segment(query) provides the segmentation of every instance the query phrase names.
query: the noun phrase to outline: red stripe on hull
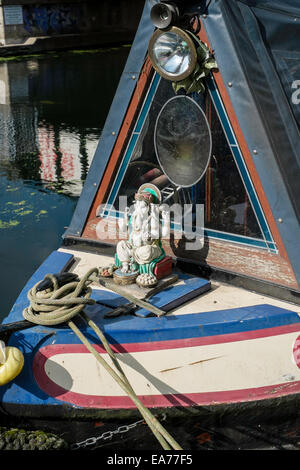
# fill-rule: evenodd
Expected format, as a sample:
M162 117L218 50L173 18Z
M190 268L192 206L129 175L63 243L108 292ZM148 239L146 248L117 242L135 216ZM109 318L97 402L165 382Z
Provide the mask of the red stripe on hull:
M128 396L114 396L110 397L81 394L66 390L51 380L45 372L45 363L51 356L72 353L85 353L90 354L83 344L64 344L62 345L51 345L41 348L35 356L33 363L33 370L35 379L40 388L50 396L62 401L72 403L77 406L84 407L110 409L128 409L136 407ZM277 384L270 386L246 389L214 392L139 396L140 400L148 407L162 407L206 405L253 401L299 393L300 389L300 381ZM299 331L299 324L293 324L274 328L207 337L145 343L130 343L119 345L112 345L112 349L118 353L150 351L168 349L173 349L248 340L284 334ZM102 354L107 353L101 345L93 345L98 352Z

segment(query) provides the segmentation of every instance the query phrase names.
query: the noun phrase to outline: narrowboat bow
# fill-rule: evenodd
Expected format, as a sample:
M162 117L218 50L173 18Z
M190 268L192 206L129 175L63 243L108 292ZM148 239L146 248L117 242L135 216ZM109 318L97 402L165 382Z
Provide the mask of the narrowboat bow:
M22 352L24 362L0 388L1 406L4 416L55 430L58 423L70 442L99 433L93 443L106 444L116 435L141 436L141 405L162 421L172 420L174 434L183 430L179 438L185 448L201 447L200 427L205 423L232 424L282 422L287 417L297 424L300 389L300 143L299 135L300 9L297 1L259 0L211 0L207 1L146 2L138 30L71 223L64 235L62 245L46 259L24 287L0 330L6 346ZM71 296L71 304L50 303L59 313L53 322L41 321L53 292L74 284L78 302ZM145 211L153 213L162 224L157 236L153 225L146 234L142 229ZM116 358L126 376L121 385L111 372Z

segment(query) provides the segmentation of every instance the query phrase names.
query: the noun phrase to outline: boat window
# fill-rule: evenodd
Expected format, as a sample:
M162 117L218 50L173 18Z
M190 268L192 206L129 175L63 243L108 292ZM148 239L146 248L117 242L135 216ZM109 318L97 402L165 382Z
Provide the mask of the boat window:
M237 166L226 138L220 121L212 101L207 95L206 105L213 138L212 158L207 171L205 181L203 185L203 190L205 194L205 227L219 231L232 233L254 238L264 238L250 200Z
M126 196L129 205L133 203L135 193L141 184L148 182L156 185L160 189L165 200L170 204L178 201L183 204L203 204L205 212L205 228L209 236L229 240L230 237L221 234L234 234L240 236L243 244L250 238L257 240L265 240L265 234L253 208L253 203L241 177L242 169L238 167L237 161L232 152L232 148L229 144L209 93L197 95L197 93L189 95L205 113L211 131L212 145L211 158L204 175L197 183L190 187L182 188L179 192L173 191L176 187L164 172L157 158L154 145L155 127L160 112L167 101L176 96L173 90L171 82L155 75L154 81L146 99L148 110L142 109L135 128L120 166L108 199L108 207L113 207L114 214L122 209L119 205L119 196ZM183 135L186 130L186 116L182 115L182 122L176 122L177 127ZM252 200L255 195L252 186L250 190ZM235 236L233 241L238 241ZM250 241L251 245L256 244Z

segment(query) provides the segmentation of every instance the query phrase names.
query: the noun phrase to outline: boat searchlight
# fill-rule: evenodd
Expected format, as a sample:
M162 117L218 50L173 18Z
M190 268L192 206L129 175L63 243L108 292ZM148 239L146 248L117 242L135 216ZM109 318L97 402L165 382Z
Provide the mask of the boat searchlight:
M164 78L173 81L180 81L186 78L194 71L197 61L197 53L195 44L191 34L188 32L181 29L176 26L172 26L168 31L158 29L155 31L149 42L148 52L152 64L155 70Z

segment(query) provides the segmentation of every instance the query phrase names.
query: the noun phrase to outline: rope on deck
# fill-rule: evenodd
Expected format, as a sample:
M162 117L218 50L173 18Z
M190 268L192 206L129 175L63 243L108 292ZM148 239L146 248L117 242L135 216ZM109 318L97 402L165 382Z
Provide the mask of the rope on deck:
M161 445L163 449L168 450L172 449L177 450L183 450L180 446L150 411L139 399L135 393L114 353L100 328L91 320L83 310L87 304L94 304L96 300L90 299L92 290L89 286L95 279L95 275L99 276L99 272L97 268L92 268L83 276L79 282L70 282L59 288L56 278L51 274L46 275L44 279L49 278L52 282L53 288L49 291L43 291L39 292L37 289L39 282L29 291L28 296L30 304L23 312L24 318L33 323L48 326L52 326L66 322L73 331L86 347L132 400L138 409L151 430ZM96 350L71 319L79 314L84 319L97 335L101 341L106 351L112 360L116 370L111 367Z

